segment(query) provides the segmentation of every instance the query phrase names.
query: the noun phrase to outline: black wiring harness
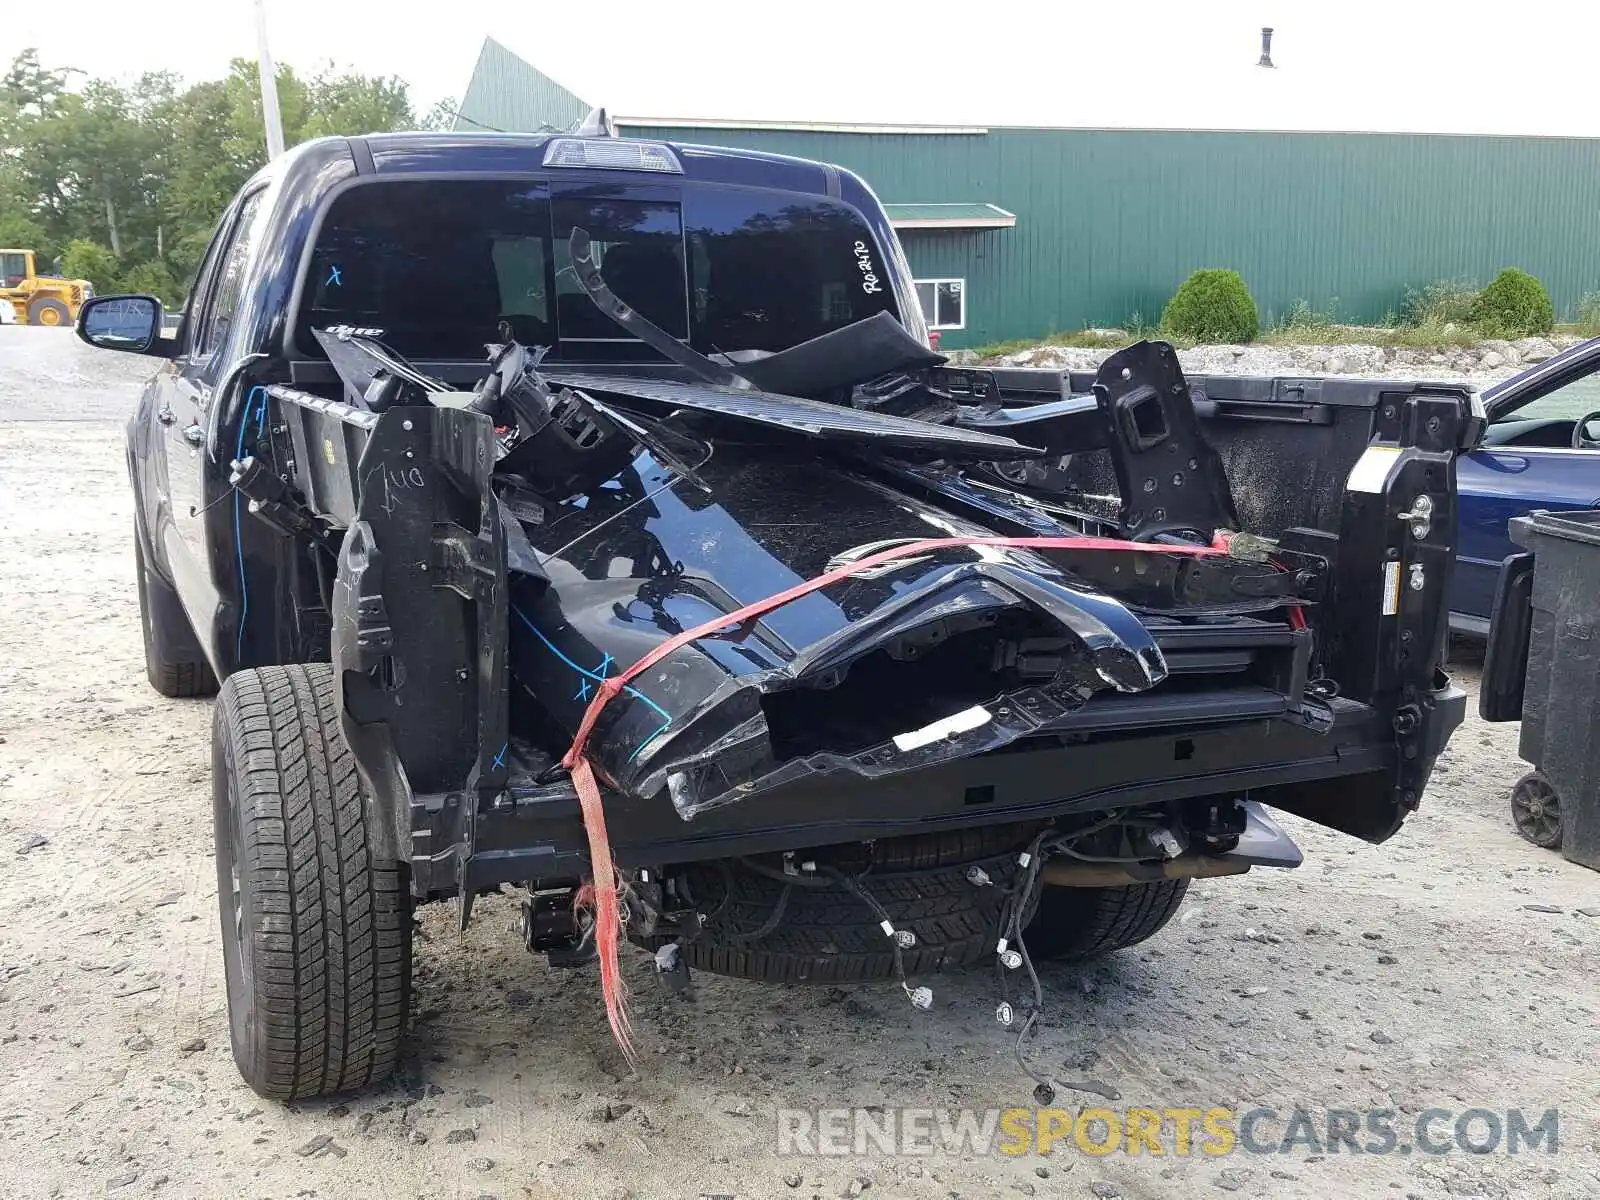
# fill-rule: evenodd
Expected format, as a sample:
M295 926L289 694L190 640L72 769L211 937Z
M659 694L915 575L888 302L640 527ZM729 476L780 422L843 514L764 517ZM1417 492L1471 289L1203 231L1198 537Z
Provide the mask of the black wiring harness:
M1052 1104L1060 1091L1071 1090L1106 1096L1106 1087L1093 1081L1059 1080L1032 1065L1023 1049L1029 1036L1036 1033L1044 1011L1043 986L1026 945L1023 932L1036 907L1044 886L1043 865L1052 853L1090 862L1140 861L1137 855L1093 855L1075 849L1074 842L1117 825L1158 825L1158 820L1116 810L1086 825L1070 831L1043 829L1022 851L972 863L965 868L967 881L977 887L999 886L991 874L1014 862L1017 869L1006 886L995 930L996 971L1001 999L996 1011L997 1020L1006 1029L1017 1028L1012 1052L1019 1069L1035 1082L1033 1097L1039 1106ZM741 930L716 921L734 894L732 867L722 859L716 864L723 877L724 895L712 910L700 914L697 932L715 927L719 938L739 946L759 941L781 926L795 888L840 889L872 911L892 947L897 980L916 1009L931 1009L933 992L926 986L912 987L906 971L904 951L918 944L913 930L897 928L889 911L870 891L871 867L852 875L828 864L788 862L781 868L749 858L739 858L740 866L783 884L771 913L756 928ZM1019 968L1026 973L1027 992L1014 1003L1010 975ZM698 907L684 880L678 884L691 906ZM1017 1008L1020 1003L1024 1012L1019 1022Z

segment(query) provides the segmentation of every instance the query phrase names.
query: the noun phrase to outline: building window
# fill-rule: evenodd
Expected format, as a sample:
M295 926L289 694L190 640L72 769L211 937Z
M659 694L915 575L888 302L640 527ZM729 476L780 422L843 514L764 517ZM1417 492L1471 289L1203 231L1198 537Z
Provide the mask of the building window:
M915 280L916 293L927 327L931 330L962 330L965 326L964 298L965 290L965 280L952 278Z

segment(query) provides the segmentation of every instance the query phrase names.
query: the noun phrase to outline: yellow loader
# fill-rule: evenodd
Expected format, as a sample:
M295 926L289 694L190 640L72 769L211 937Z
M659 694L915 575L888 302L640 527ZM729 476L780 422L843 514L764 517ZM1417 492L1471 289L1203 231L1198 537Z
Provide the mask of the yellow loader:
M65 326L75 323L82 302L95 294L89 280L73 280L36 274L35 251L20 249L0 249L0 302L12 306L19 322L32 325Z

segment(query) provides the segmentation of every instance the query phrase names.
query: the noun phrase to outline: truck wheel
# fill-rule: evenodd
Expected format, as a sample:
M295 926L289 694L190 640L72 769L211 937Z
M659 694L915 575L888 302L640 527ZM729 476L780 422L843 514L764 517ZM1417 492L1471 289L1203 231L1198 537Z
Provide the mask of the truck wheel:
M1563 835L1560 798L1554 788L1540 772L1534 771L1519 779L1512 790L1511 803L1513 820L1518 833L1529 842L1546 849L1559 849L1562 845Z
M1175 914L1185 895L1190 881L1182 878L1120 887L1082 888L1045 886L1035 916L1023 933L1030 956L1043 960L1071 961L1091 958L1140 943L1158 932Z
M177 698L209 696L217 691L217 681L201 649L174 589L148 567L141 536L135 531L136 573L147 677L152 687L163 696Z
M27 306L28 324L54 327L71 324L71 315L68 306L59 300L48 298L37 298Z
M840 886L810 887L789 884L740 860L690 867L686 878L701 909L712 916L706 931L682 949L688 966L731 977L769 982L838 984L896 978L894 952L874 910ZM863 889L887 911L895 929L909 929L917 939L902 955L908 975L953 969L993 956L1001 905L1017 867L1015 851L1028 844L1033 826L1006 826L957 834L934 834L877 843L871 850L873 870L860 878ZM851 875L865 866L866 847L839 847L836 856L840 869ZM980 859L991 884L977 886L967 878L968 867Z
M240 1073L258 1095L286 1101L359 1088L388 1077L395 1065L409 1004L412 921L403 869L377 857L368 834L365 804L354 759L340 732L331 666L298 664L235 672L224 685L214 711L213 788L219 899L232 1049Z

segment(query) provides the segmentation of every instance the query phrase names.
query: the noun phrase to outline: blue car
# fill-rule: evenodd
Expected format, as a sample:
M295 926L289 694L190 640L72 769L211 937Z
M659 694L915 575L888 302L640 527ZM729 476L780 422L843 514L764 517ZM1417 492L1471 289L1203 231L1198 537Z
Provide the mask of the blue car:
M1577 345L1481 393L1489 423L1480 449L1458 459L1459 525L1456 574L1452 587L1450 624L1453 631L1475 637L1487 637L1491 607L1502 560L1519 550L1508 538L1508 520L1536 509L1563 510L1600 508L1600 338Z

